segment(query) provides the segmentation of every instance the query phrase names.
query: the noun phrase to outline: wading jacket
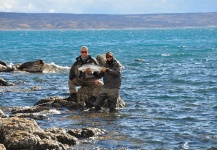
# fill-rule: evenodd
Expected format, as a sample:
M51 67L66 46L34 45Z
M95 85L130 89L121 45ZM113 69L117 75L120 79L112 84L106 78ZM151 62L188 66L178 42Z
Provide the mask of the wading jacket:
M104 77L103 78L104 86L102 87L111 89L113 88L117 88L119 89L121 85L121 78L122 70L122 66L117 60L113 58L113 63L109 66L106 62L104 66L105 67L107 68L106 72L102 72L102 70L100 73L94 72L94 76L98 78Z

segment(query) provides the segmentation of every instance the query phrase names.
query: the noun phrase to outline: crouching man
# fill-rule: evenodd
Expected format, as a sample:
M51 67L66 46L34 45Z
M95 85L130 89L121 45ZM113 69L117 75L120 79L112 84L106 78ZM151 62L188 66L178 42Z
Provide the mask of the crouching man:
M80 50L80 56L77 57L76 60L72 66L70 70L68 84L70 95L68 98L68 100L69 100L77 102L76 86L86 86L91 87L93 88L93 92L92 97L87 101L96 101L96 97L98 94L98 93L102 87L103 83L93 75L90 68L87 68L87 70L83 72L78 70L78 68L85 64L93 64L98 65L98 64L97 60L89 55L89 52L87 47L86 46L82 46Z

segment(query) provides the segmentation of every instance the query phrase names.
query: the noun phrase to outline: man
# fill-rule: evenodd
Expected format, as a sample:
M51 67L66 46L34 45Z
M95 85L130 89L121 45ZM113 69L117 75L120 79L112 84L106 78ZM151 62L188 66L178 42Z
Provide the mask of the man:
M67 99L69 100L77 102L76 87L77 86L88 86L93 87L93 95L90 99L90 101L95 101L98 94L98 89L102 87L103 83L97 79L96 78L91 71L91 69L89 68L85 69L87 70L83 72L78 70L78 68L85 64L93 64L98 65L98 63L96 59L91 57L89 54L88 48L86 46L82 46L80 50L80 56L76 58L76 62L71 66L69 77L68 84L70 95L71 96Z
M104 103L104 100L108 99L110 112L112 112L116 110L117 98L118 100L120 90L121 82L122 65L114 58L114 56L111 52L107 52L106 55L106 62L100 73L94 72L94 76L98 77L99 78L103 77L104 84L102 89L97 97L96 101L94 105L96 110L100 110Z

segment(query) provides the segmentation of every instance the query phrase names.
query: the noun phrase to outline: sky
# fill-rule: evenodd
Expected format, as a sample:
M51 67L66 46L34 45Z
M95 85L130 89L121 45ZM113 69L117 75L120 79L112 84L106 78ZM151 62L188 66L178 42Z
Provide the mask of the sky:
M210 12L217 12L217 0L0 0L0 12L10 12L33 13L62 13L85 14L148 14L169 13L187 13Z

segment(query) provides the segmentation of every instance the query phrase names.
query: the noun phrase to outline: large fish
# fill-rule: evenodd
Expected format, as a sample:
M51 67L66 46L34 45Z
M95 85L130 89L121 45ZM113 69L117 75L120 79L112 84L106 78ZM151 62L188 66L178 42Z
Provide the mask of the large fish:
M91 68L89 69L93 72L96 72L94 71L100 72L102 69L102 67L97 65L91 64L86 64L84 65L83 65L77 69L84 72L84 70L85 72L87 68Z

